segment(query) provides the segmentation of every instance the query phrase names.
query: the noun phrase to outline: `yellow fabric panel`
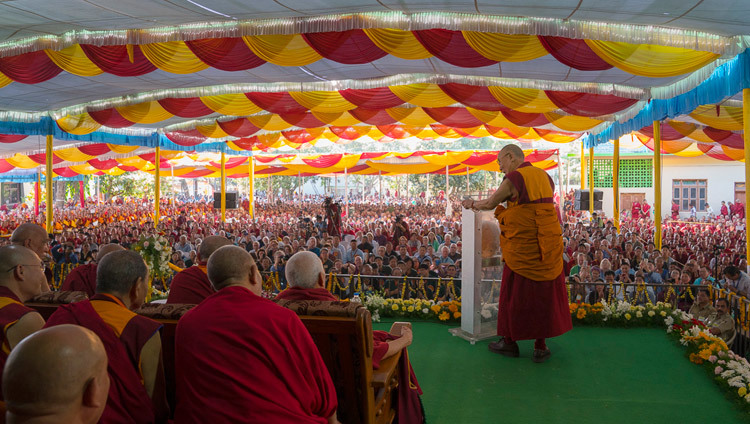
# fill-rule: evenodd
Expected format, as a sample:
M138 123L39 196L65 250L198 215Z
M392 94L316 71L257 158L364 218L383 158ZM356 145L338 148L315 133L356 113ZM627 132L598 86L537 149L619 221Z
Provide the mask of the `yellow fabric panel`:
M338 113L333 113L318 111L311 111L312 115L321 121L327 124L334 126L351 126L356 125L362 123L348 112Z
M149 162L137 156L131 156L133 157L116 158L117 162L123 165L128 166L132 166L141 169Z
M495 86L488 87L490 92L499 102L508 107L517 111L527 113L543 113L558 110L558 106L551 102L544 92L541 90L521 88L510 88Z
M300 105L309 109L326 113L336 113L345 112L356 108L357 106L351 103L347 100L337 91L290 91L289 95Z
M88 175L94 174L100 172L100 170L90 165L86 164L84 165L75 165L68 167L73 171L77 173L77 174Z
M547 55L548 53L539 40L537 36L520 34L514 35L486 32L464 31L462 33L464 38L471 48L475 50L486 58L500 62L522 62L532 60Z
M56 150L54 152L55 155L62 159L66 161L73 162L84 162L95 158L96 156L89 155L82 152L77 148L68 148Z
M678 76L698 69L717 59L720 55L710 52L700 51L682 48L643 44L635 44L620 42L593 40L585 39L586 44L601 58L608 63L631 74L656 78Z
M237 151L245 151L247 150L238 146L233 142L231 141L227 141L227 146L231 149Z
M140 45L141 50L146 58L153 64L160 69L167 72L178 74L189 74L201 71L209 67L196 56L192 52L183 41L169 41L165 42L144 44Z
M393 56L403 59L409 60L426 59L432 57L432 54L419 42L411 31L384 28L380 29L363 29L364 32L376 46Z
M685 157L695 157L703 155L705 153L698 148L697 143L692 143L690 146L678 152L674 153L676 156Z
M11 83L13 81L1 72L0 73L0 88L1 88Z
M140 146L125 145L107 144L107 145L111 151L122 154L129 153L134 151L138 149Z
M103 71L88 58L79 44L75 44L59 51L44 49L45 52L52 62L65 71L75 75L87 77L101 74Z
M430 127L415 126L411 126L405 125L407 126L402 126L402 128L409 136L414 137L422 138L424 134L429 134L426 130ZM434 133L435 132L430 129L430 133Z
M743 130L742 108L738 107L734 107L720 106L718 117L715 105L703 105L695 109L689 116L706 125L719 129L733 131L739 131Z
M463 129L468 132L469 132L470 135L474 137L487 137L493 135L483 126L478 126L480 127L475 127L471 129ZM467 130L471 130L470 132Z
M426 155L422 156L425 160L432 164L442 166L442 167L462 162L470 157L474 153L471 151L460 151L458 152L447 152L443 155Z
M528 127L521 127L514 124L511 121L507 120L503 114L497 111L486 111L470 108L466 108L468 112L481 121L490 126L510 129L517 133L520 133L528 130Z
M93 120L87 112L79 115L68 115L59 119L56 121L58 125L62 130L72 134L81 135L88 134L95 131L101 127L101 124Z
M661 140L661 147L662 151L672 154L679 152L685 149L694 144L693 141L687 140L688 141L678 140Z
M259 57L273 64L283 66L304 66L315 62L323 58L318 53L307 44L300 34L282 34L278 35L268 35L244 36L243 39L247 46Z
M744 149L736 149L732 148L722 145L721 147L724 153L735 161L745 162L744 161Z
M714 140L709 137L703 132L702 128L700 128L695 124L686 122L674 121L669 121L668 123L671 127L684 136L693 140L705 143L714 143Z
M442 107L449 106L457 102L446 94L437 84L423 83L416 83L414 84L389 86L389 89L398 97L405 102L418 106L427 107Z
M238 116L255 114L264 110L252 102L242 93L237 93L235 94L228 94L200 97L201 101L209 108L224 115L233 115Z
M572 136L563 134L555 133L549 133L543 134L539 132L534 129L533 132L543 139L550 142L559 143L568 143L575 140L580 137L577 135Z
M206 137L219 138L228 136L228 134L215 122L208 125L196 126L196 130Z
M586 131L602 123L603 121L591 118L579 116L567 116L551 112L543 113L550 123L554 125L561 130L566 131L581 132Z
M27 169L35 168L41 165L31 159L26 155L21 154L17 153L11 157L6 159L8 163L18 168Z
M404 124L419 127L424 127L436 122L433 118L426 114L422 108L400 108L394 108L386 109L386 112L394 119Z
M126 171L123 170L118 167L114 167L108 170L101 171L107 175L114 176L118 176L124 174Z
M160 122L175 116L166 110L156 101L152 101L150 102L144 102L126 106L116 107L116 110L121 114L123 118L136 123L149 124Z

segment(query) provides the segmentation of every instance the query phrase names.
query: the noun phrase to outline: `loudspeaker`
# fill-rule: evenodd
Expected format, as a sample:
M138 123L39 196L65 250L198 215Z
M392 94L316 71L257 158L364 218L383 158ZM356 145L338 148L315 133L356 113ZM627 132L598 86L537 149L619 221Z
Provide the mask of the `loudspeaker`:
M576 190L575 195L574 208L577 210L589 210L589 190ZM602 200L603 202L603 192L599 190L594 190L594 210L603 210Z
M238 207L237 204L238 192L226 192L226 209L235 209ZM214 209L221 209L221 200L220 193L216 192L214 194Z

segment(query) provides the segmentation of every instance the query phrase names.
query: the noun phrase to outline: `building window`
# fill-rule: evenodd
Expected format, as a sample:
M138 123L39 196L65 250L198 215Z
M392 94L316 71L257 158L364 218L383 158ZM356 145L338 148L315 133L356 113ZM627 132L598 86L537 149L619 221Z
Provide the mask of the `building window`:
M653 172L652 159L620 159L619 178L619 187L624 188L648 188L652 187L652 180ZM612 169L613 159L594 159L594 184L595 188L609 188L613 187L613 180Z
M680 207L680 211L690 211L692 205L695 204L697 211L706 211L707 189L707 180L673 180L673 200L677 202Z

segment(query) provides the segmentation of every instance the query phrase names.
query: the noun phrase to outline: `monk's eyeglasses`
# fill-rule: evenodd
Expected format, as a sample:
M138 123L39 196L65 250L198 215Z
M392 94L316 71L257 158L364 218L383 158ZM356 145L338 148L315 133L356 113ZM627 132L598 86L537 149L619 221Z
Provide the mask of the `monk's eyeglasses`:
M43 263L40 263L36 264L17 264L10 268L5 271L6 273L16 269L19 266L38 267L43 271L45 268L45 264Z

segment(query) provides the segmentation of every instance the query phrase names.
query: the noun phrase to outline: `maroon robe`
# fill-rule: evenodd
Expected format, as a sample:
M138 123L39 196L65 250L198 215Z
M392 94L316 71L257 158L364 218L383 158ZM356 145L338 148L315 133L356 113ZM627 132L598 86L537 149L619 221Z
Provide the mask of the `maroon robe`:
M641 210L640 202L639 204L637 201L632 204L631 211L632 219L636 220L639 219Z
M88 264L82 265L71 270L62 285L60 291L85 291L89 298L93 297L95 295L96 283L96 275L98 267L96 263L92 263Z
M403 349L399 364L401 372L399 376L401 382L411 381L409 386L401 385L400 387L414 387L409 390L398 390L397 420L402 423L420 423L424 421L424 415L419 396L422 392L410 363L407 349ZM315 288L309 289L297 287L291 287L277 294L276 300L307 300L338 301L326 288ZM373 355L372 360L374 369L378 369L381 361L387 352L389 347L387 342L398 338L384 331L373 330Z
M198 304L204 299L213 294L215 291L207 276L204 265L199 265L186 268L175 275L170 286L169 294L166 303Z
M315 423L326 424L337 408L337 398L334 386L326 367L312 339L304 325L294 312L256 295L244 287L229 286L210 296L182 317L178 323L176 335L176 366L177 400L175 422L182 424L195 423L255 423L296 424Z
M112 423L126 423L141 424L166 422L168 415L163 381L157 377L157 389L154 395L157 405L149 398L140 373L140 352L147 341L161 328L161 324L150 319L134 314L109 295L95 295L92 299L59 306L46 323L45 328L62 324L73 324L82 326L91 330L97 334L103 343L108 356L108 372L110 379L109 394L104 412L99 422L107 424ZM106 322L92 306L92 301L118 303L122 310L120 315L114 319L109 313ZM122 330L119 338L114 328ZM109 311L118 311L113 307Z
M7 338L7 332L10 328L13 325L25 315L30 312L36 312L35 310L24 305L16 295L8 288L4 286L0 286L0 329L3 331L0 331L0 387L2 387L2 371L9 355L11 350L9 342ZM0 393L0 400L3 399L2 393Z

